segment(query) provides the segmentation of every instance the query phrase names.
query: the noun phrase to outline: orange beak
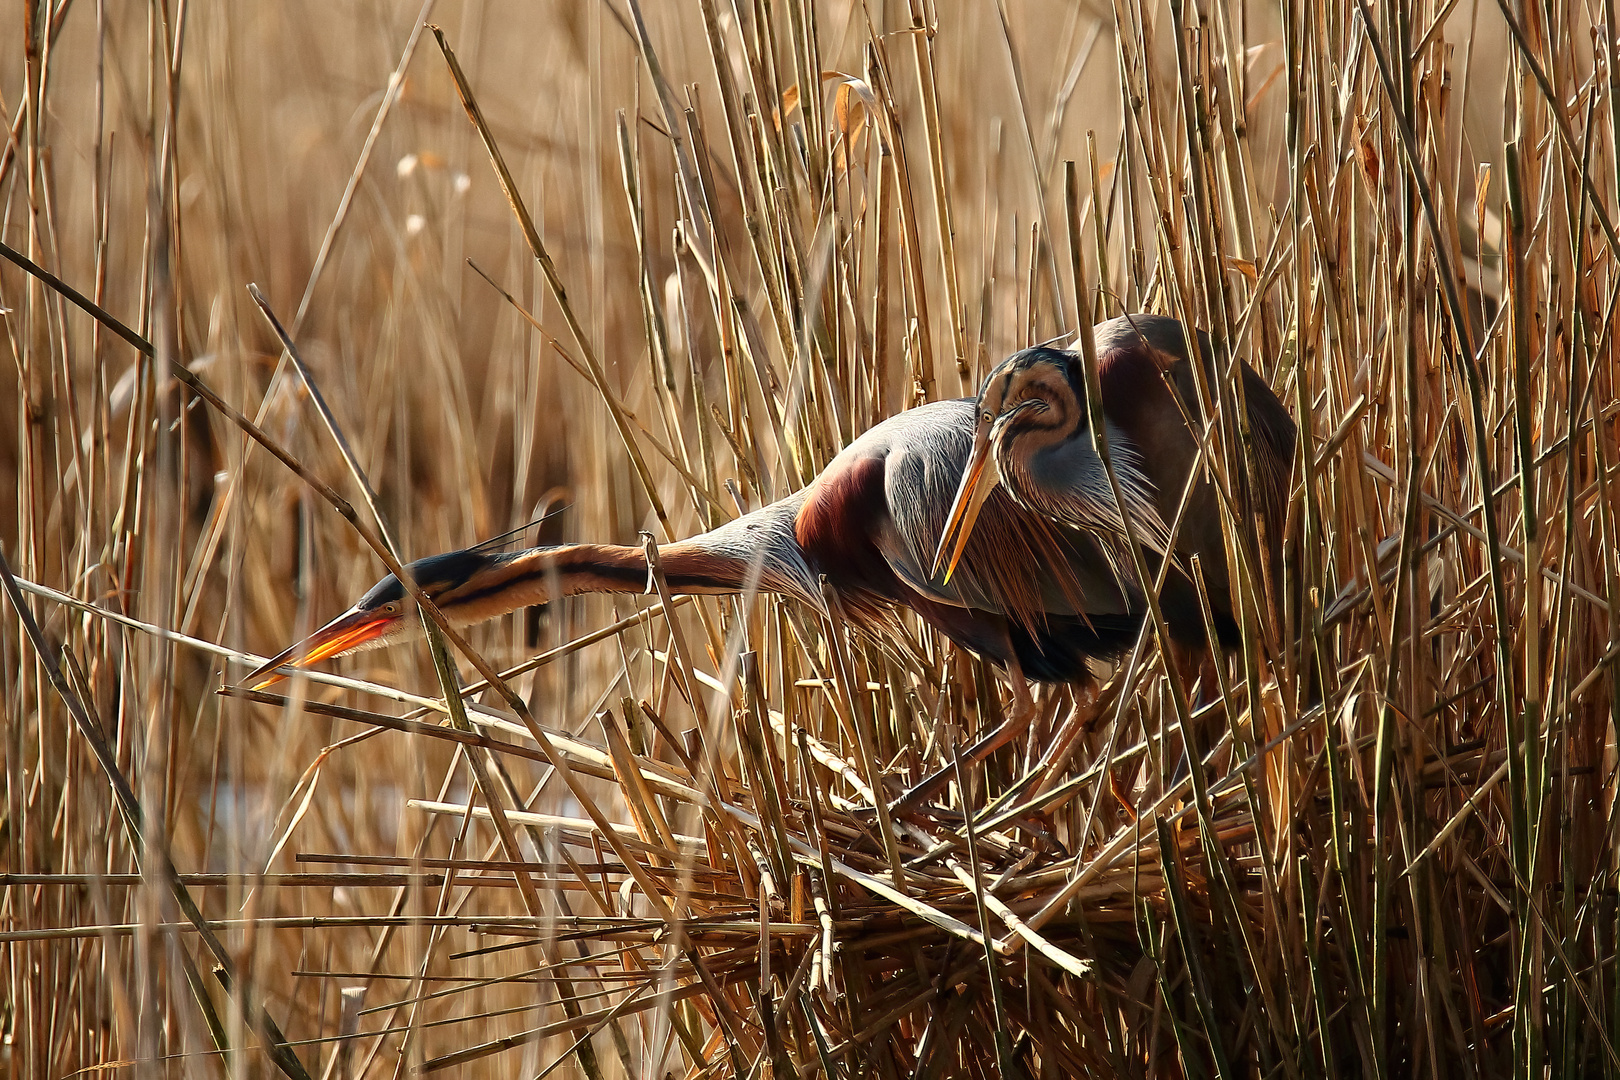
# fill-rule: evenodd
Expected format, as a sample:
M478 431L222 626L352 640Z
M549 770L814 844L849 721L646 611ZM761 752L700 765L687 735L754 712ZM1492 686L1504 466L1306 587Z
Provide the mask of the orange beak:
M277 670L285 665L304 667L333 656L343 654L383 635L391 619L379 612L352 609L327 624L304 640L270 659L243 679L255 691L277 683L286 677Z
M930 573L930 578L938 576L943 563L944 573L943 582L947 584L965 550L966 545L985 501L1000 481L999 469L991 450L990 425L985 422L976 431L974 446L936 549ZM947 548L951 552L946 559Z

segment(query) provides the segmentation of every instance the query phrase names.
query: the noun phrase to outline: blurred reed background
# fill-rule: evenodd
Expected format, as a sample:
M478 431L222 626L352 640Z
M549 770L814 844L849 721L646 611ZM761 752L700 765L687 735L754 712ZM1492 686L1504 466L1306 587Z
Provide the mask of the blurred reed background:
M1617 234L1620 205L1612 5L1433 2L1373 5L742 0L114 5L26 0L1 17L0 324L4 329L0 546L26 601L3 616L3 1065L10 1074L263 1075L910 1076L1617 1076L1616 707ZM1166 311L1201 326L1267 376L1300 420L1284 621L1252 633L1203 734L1208 770L1178 773L1180 736L1152 632L1095 698L1049 690L1037 729L916 820L874 811L1001 714L997 673L910 622L905 642L878 642L775 598L695 600L670 620L652 597L575 597L471 635L495 667L542 659L510 680L554 742L539 749L501 696L474 692L469 743L421 645L368 653L254 700L215 691L355 598L384 571L353 526L170 365L258 423L269 440L368 514L342 457L245 288L254 281L290 329L407 558L466 545L556 510L537 530L547 540L686 536L798 488L865 426L922 400L964 394L1006 353L1119 311ZM549 290L426 21L442 27L567 293ZM94 319L36 266L108 313Z

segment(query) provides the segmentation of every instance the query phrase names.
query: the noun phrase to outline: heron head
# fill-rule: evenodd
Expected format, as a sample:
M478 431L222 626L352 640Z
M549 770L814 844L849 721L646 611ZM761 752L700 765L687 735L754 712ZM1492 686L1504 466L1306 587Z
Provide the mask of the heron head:
M1040 346L1020 351L999 364L984 380L976 402L977 419L972 450L935 552L932 573L937 576L943 568L946 583L959 562L983 504L1001 480L1006 463L1023 460L1041 446L1072 437L1084 418L1084 378L1079 357L1066 351Z
M1003 446L1008 444L1021 432L1061 428L1076 420L1083 420L1086 395L1083 364L1079 354L1046 346L1038 346L1015 353L1000 364L987 376L979 394L978 405L981 426L988 424L995 442Z
M398 577L390 573L364 594L353 606L300 642L267 661L242 680L253 689L261 689L285 678L279 671L283 666L303 667L325 659L381 646L420 629L418 606ZM408 564L405 570L454 625L467 625L492 616L491 602L513 589L512 575L506 572L513 556L476 547L428 557Z

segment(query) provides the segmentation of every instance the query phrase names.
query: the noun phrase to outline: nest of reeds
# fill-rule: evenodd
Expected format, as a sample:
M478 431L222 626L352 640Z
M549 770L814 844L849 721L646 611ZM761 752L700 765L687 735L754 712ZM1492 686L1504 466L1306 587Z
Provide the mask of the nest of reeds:
M892 682L799 680L791 720L766 706L757 653L739 655L730 686L692 671L710 706L709 722L678 735L651 702L629 699L596 715L605 743L554 730L543 753L512 718L474 708L472 731L305 701L300 710L450 742L488 758L491 776L556 756L595 797L589 816L560 816L464 801L412 800L421 812L480 822L543 860L403 857L354 861L424 873L422 881L461 893L456 917L427 925L461 927L490 944L452 958L480 960L488 951L523 947L559 992L547 1022L427 1060L428 1071L550 1040L568 1040L586 1072L594 1071L590 1037L651 1012L669 1024L701 1071L744 1074L764 1061L783 1075L819 1064L831 1074L854 1070L878 1049L904 1072L953 1075L969 1061L1107 1067L1076 1035L1100 993L1129 999L1143 953L1135 925L1139 918L1206 922L1211 899L1199 848L1218 854L1226 902L1246 906L1257 884L1235 850L1253 840L1238 769L1221 769L1222 783L1174 765L1181 752L1151 735L1120 744L1113 723L1125 672L1082 694L1050 693L1032 734L985 767L962 765L966 744L997 710L915 692L897 703ZM874 655L830 628L820 643L857 674ZM541 901L542 914L510 914L513 881ZM288 706L281 694L227 690L265 704ZM1210 749L1211 760L1230 761L1230 740L1224 733ZM308 862L351 862L342 853L303 853ZM1217 704L1195 717L1204 726L1222 711Z

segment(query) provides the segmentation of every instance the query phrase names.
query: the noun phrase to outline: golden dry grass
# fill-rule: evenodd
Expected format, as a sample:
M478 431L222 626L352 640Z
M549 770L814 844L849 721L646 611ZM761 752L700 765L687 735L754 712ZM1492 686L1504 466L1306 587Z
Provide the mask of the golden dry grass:
M1620 397L1615 372L1620 133L1611 92L1613 13L1583 6L1106 4L608 0L574 4L13 5L0 22L0 242L109 312L100 322L15 258L0 263L5 352L0 549L28 599L2 617L4 1067L13 1075L401 1074L1042 1076L1620 1076L1616 787ZM1282 625L1253 624L1220 704L1190 730L1209 768L1178 774L1181 723L1152 631L1094 701L1054 688L1032 738L986 763L929 815L892 817L884 804L1002 714L998 674L917 625L879 642L776 598L692 600L670 619L654 597L578 597L471 634L483 667L541 659L459 713L420 646L371 653L257 699L215 690L343 606L382 573L378 554L290 464L339 491L373 530L361 489L245 287L254 281L287 325L405 557L463 546L566 503L539 531L549 540L682 537L795 489L863 428L922 399L962 394L1005 353L1119 311L1166 311L1204 328L1267 376L1301 422ZM423 16L442 27L563 286L548 286ZM1212 436L1210 466L1224 484L1242 443L1229 423ZM284 463L199 392L254 418Z

